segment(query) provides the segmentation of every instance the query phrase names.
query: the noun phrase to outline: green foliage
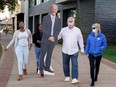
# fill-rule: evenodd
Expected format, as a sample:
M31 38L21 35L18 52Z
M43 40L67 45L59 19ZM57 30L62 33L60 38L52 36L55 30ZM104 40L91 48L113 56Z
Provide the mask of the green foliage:
M62 44L63 42L63 40L61 38L59 41L58 39L58 44Z
M0 43L0 57L1 59L2 51L2 47Z
M10 10L14 10L16 5L18 1L16 0L0 0L0 11L3 11L6 5L7 6L8 6L9 11Z
M5 6L5 4L4 0L0 0L0 11L4 10Z
M116 46L109 46L104 50L103 55L103 57L116 63Z

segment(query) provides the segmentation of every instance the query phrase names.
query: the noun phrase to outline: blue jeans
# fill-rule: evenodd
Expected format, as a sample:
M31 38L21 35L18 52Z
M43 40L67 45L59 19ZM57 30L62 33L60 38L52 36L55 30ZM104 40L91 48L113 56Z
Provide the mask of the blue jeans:
M36 58L36 66L39 70L40 64L40 54L41 48L35 46L35 50Z
M72 79L74 79L74 78L78 79L78 60L77 62L78 58L78 52L72 55L69 55L62 52L63 64L63 69L65 77L70 77L70 60L71 58L72 70Z
M28 46L18 45L17 46L15 49L15 52L17 57L18 63L18 67L19 75L23 75L23 71L21 70L26 69L26 66L28 62L28 61L29 47Z

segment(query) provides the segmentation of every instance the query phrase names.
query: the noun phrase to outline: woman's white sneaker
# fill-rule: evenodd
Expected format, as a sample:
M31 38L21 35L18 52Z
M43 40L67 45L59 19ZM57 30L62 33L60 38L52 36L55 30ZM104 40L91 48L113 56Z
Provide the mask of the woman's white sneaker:
M78 83L79 83L79 80L78 79L74 78L71 83L73 84Z
M70 77L66 77L64 81L66 82L70 81Z

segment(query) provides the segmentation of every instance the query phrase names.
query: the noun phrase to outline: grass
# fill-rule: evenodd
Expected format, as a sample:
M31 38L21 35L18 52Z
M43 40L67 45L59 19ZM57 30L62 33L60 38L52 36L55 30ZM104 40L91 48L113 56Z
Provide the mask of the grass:
M108 47L104 50L103 55L103 57L111 61L116 63L116 46L106 46Z
M0 43L0 58L1 60L2 51L2 47Z

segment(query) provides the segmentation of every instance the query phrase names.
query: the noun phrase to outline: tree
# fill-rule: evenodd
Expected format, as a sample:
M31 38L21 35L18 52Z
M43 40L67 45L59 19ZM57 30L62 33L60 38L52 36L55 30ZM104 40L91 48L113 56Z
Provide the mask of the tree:
M14 10L16 5L18 1L19 0L0 0L0 11L3 11L6 5L7 6L8 6L9 11L10 10Z

